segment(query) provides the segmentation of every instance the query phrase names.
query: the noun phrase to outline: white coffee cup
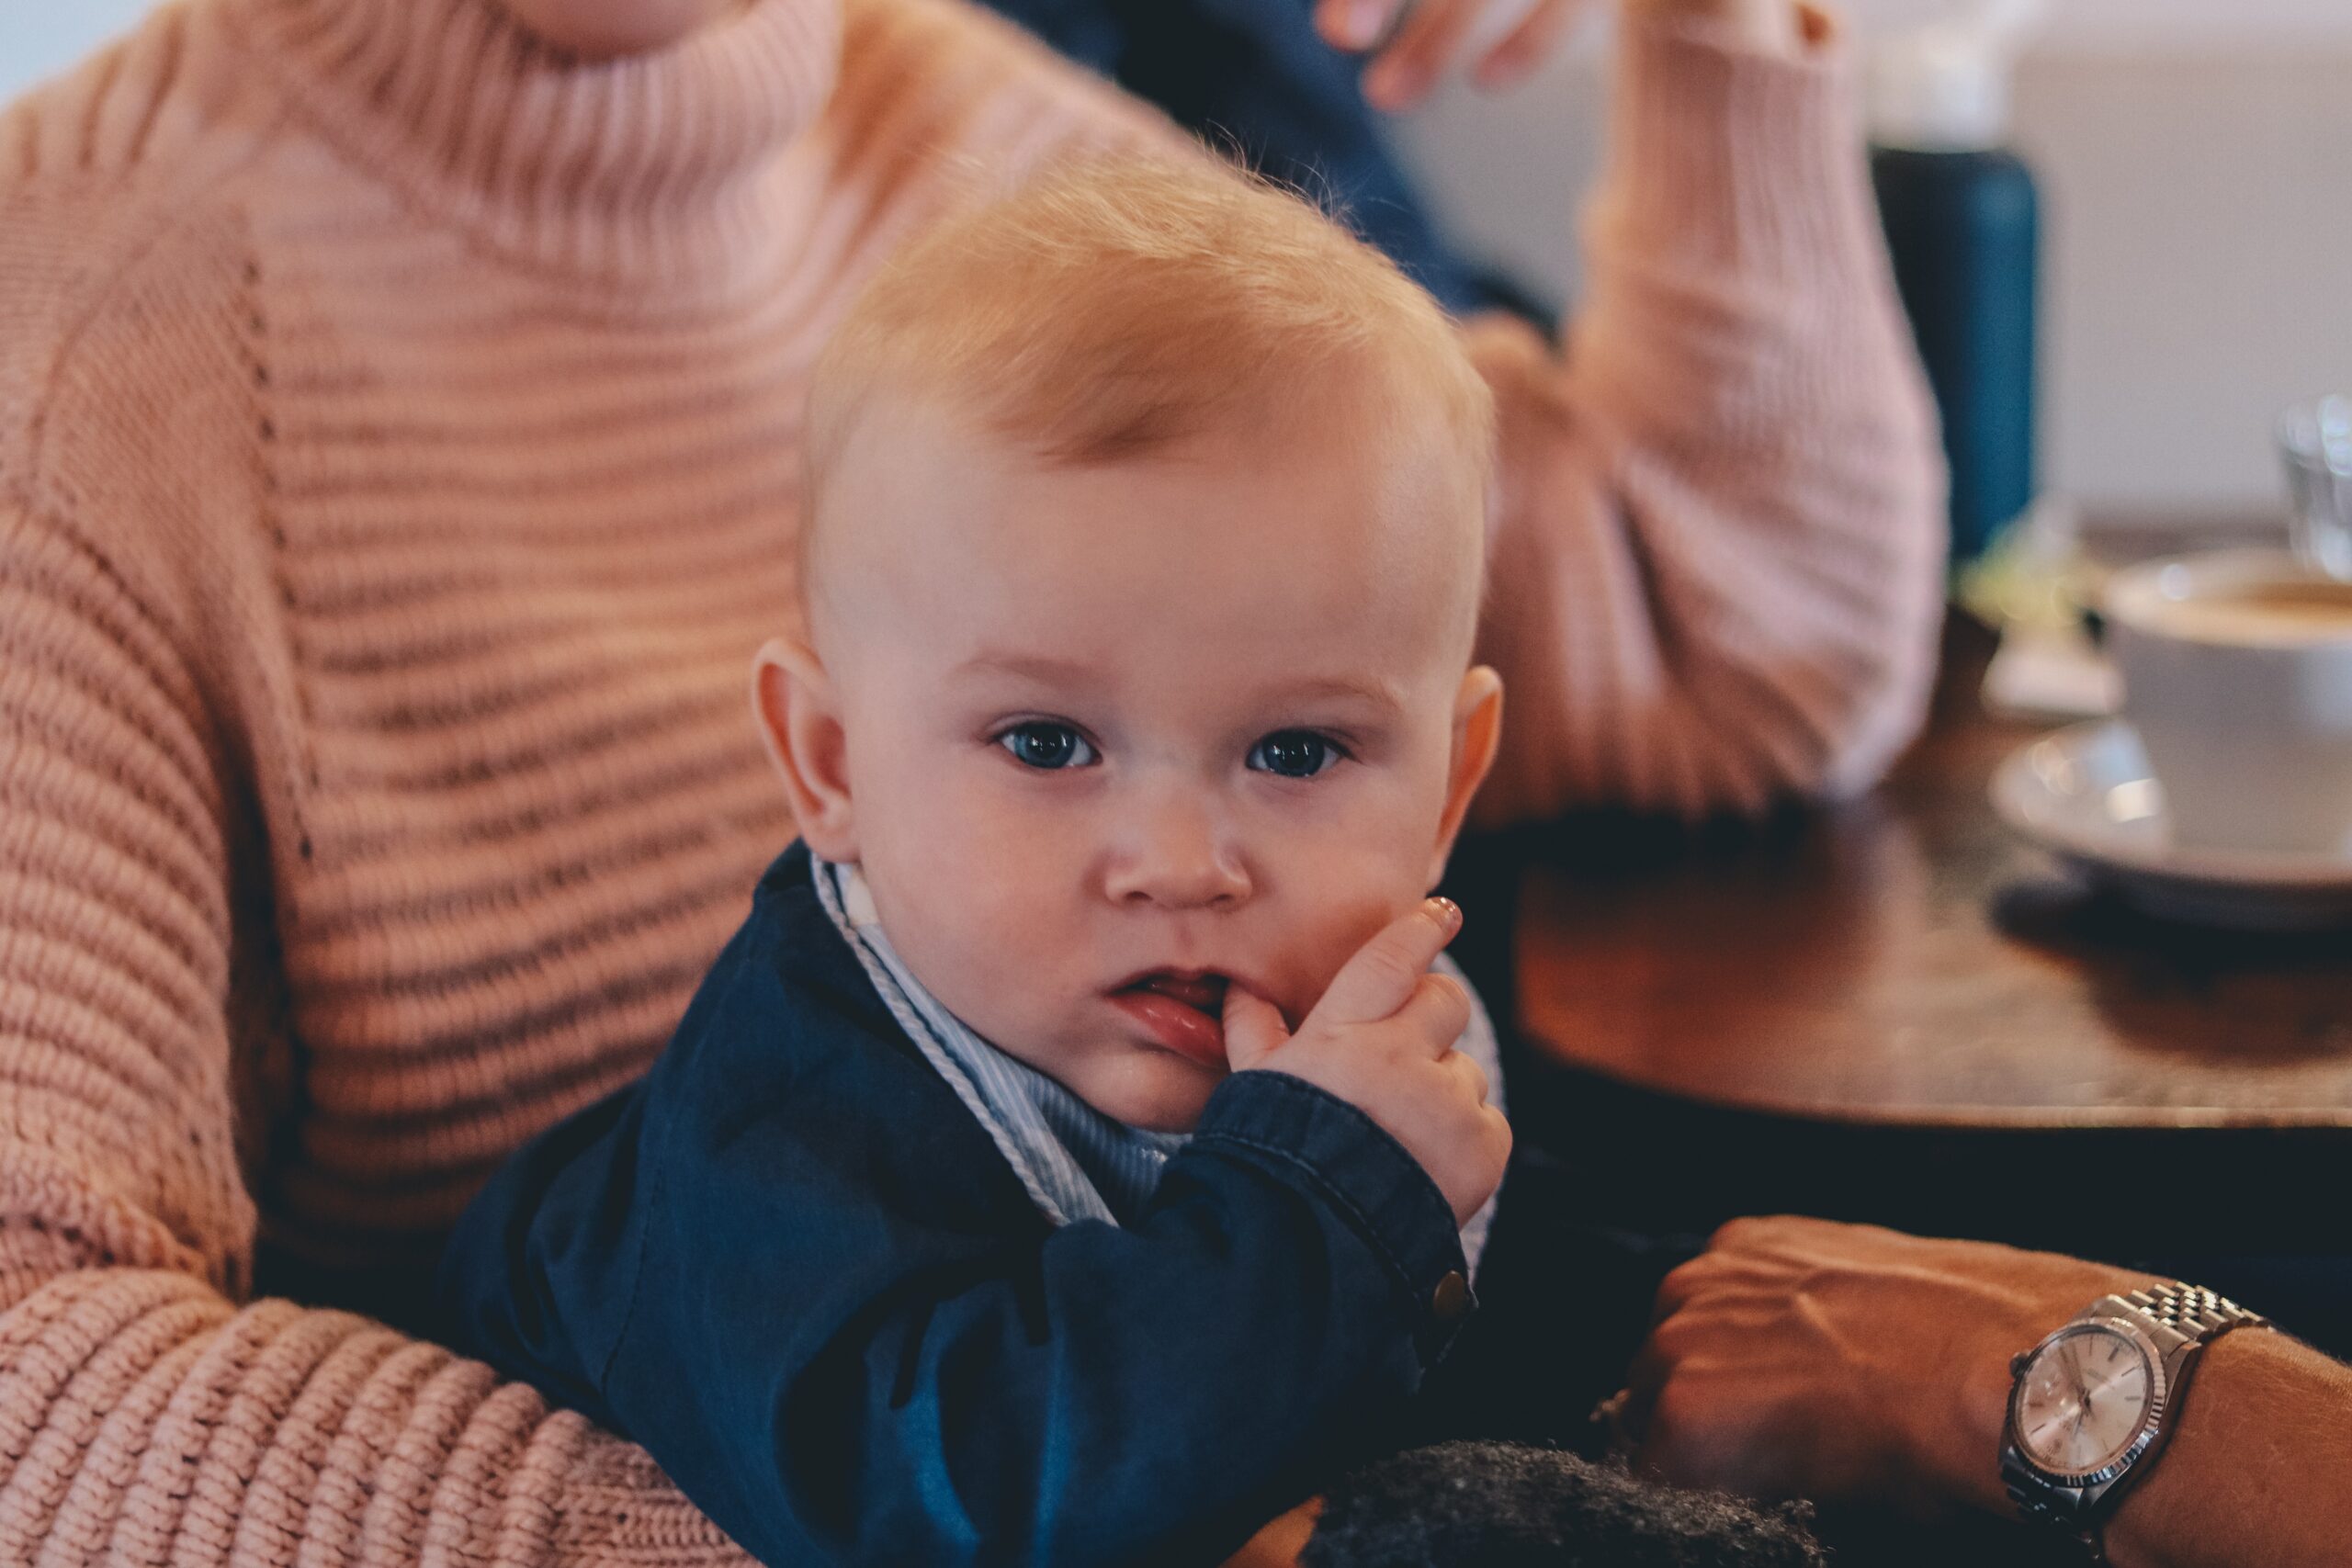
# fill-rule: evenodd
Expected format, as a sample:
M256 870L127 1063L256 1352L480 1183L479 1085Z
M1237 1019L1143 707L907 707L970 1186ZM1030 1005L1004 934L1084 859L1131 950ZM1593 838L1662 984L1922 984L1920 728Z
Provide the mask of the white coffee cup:
M2178 557L2128 568L2110 580L2103 597L2109 648L2123 676L2126 716L2138 732L2164 795L2177 847L2352 856L2352 583L2317 574L2286 553L2245 550Z

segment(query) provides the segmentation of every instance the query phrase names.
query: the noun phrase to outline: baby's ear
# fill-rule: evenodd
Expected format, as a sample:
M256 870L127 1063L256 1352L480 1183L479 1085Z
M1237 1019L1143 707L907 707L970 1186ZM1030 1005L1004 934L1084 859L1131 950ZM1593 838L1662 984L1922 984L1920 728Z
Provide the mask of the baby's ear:
M782 779L798 832L815 854L829 861L848 862L858 858L853 802L847 777L845 733L833 684L813 649L797 640L772 638L754 656L752 705L769 753Z
M1498 748L1504 692L1498 673L1483 664L1467 671L1459 688L1454 707L1447 798L1429 872L1429 886L1434 888L1442 878L1447 860L1472 800L1491 768Z

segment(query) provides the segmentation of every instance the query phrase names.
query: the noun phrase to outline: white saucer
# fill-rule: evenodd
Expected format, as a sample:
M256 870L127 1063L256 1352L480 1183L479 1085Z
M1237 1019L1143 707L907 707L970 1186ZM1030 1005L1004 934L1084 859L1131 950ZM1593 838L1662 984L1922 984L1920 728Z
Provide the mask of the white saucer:
M2149 912L2172 919L2251 929L2305 930L2352 921L2352 855L2266 853L2175 847L2161 792L2135 732L2123 719L2106 719L2067 727L2025 747L2004 761L1991 783L1992 802L2005 823Z

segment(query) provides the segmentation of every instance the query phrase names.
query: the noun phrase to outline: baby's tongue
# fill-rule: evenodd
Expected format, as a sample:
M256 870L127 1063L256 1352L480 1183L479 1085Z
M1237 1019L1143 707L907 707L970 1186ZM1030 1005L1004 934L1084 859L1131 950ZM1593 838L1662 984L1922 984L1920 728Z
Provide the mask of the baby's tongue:
M1185 980L1170 975L1155 975L1145 978L1131 988L1148 991L1164 996L1214 1017L1221 1016L1227 982L1219 976L1205 976Z

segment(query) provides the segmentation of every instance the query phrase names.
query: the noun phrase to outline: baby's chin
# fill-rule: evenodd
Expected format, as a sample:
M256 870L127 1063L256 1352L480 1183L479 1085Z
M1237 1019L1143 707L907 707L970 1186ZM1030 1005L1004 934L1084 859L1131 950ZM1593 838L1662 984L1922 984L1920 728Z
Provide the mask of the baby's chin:
M1083 1071L1054 1076L1093 1110L1123 1124L1158 1133L1188 1134L1195 1128L1211 1097L1228 1075L1158 1049L1123 1045L1114 1047L1110 1058L1086 1062Z

